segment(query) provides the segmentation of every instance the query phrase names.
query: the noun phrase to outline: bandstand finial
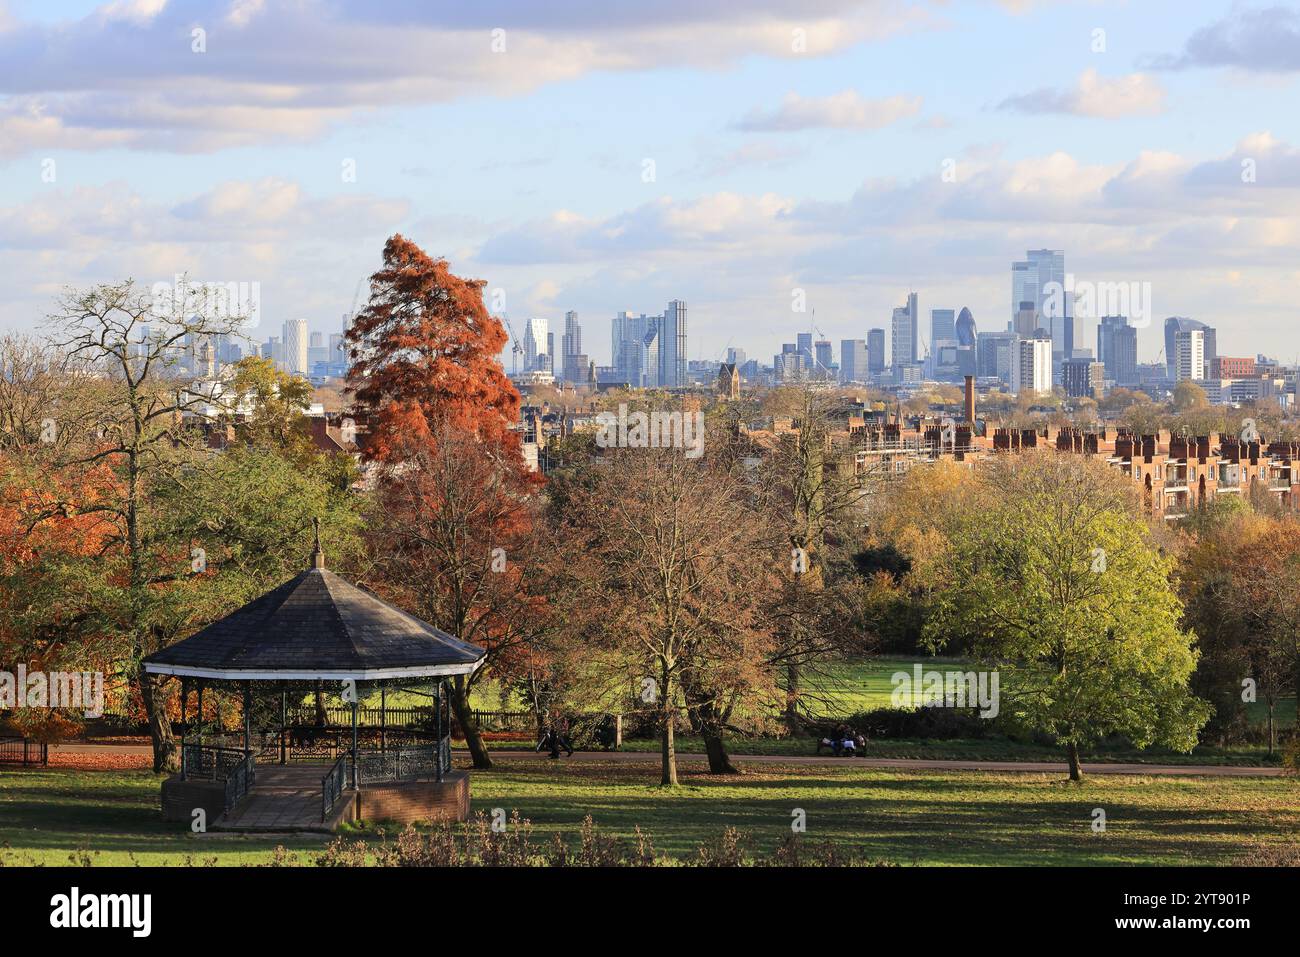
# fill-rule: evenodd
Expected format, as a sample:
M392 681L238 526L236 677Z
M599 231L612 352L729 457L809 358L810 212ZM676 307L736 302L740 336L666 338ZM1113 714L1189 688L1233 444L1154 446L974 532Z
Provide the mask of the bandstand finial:
M321 569L325 567L325 561L320 539L320 522L318 517L313 517L314 538L313 567L317 569Z

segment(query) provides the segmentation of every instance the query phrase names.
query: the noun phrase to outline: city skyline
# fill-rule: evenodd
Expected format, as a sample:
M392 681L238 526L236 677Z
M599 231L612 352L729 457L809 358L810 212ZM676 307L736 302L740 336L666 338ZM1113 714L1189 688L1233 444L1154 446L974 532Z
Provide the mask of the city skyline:
M586 11L497 2L467 10L153 0L111 4L14 0L0 6L0 217L4 225L2 329L33 329L63 287L134 276L147 285L186 271L199 280L260 283L264 338L300 317L315 331L332 331L391 233L401 231L498 292L517 329L531 316L559 325L566 310L605 319L679 298L693 305L687 357L720 359L730 341L770 357L802 323L790 304L800 294L830 340L865 337L914 289L924 332L929 308L969 308L982 329L998 329L1006 300L1006 265L1031 248L1068 249L1070 271L1089 282L1151 282L1155 321L1138 331L1139 361L1152 361L1163 347L1162 318L1184 316L1215 326L1238 354L1300 355L1292 295L1300 190L1300 131L1282 103L1300 74L1300 14L1290 5L1210 3L1191 15L1178 3L946 3L766 2L740 12L714 3ZM284 36L306 37L320 55L315 74L286 76L275 63ZM456 156L439 148L454 130Z

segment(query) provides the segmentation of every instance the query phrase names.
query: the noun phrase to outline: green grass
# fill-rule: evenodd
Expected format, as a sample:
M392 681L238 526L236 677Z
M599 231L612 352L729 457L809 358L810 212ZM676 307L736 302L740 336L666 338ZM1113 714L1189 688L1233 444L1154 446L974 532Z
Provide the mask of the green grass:
M1074 786L1053 774L885 771L846 764L827 767L760 765L735 778L711 777L695 765L683 766L679 789L660 788L654 763L537 764L505 761L497 770L472 775L474 811L515 810L532 823L539 844L553 832L572 834L587 813L607 833L627 835L639 824L660 851L681 858L729 825L747 833L755 849L770 850L788 832L793 809L806 812L809 840L838 842L866 857L906 864L1225 864L1239 859L1252 845L1292 845L1300 832L1300 785L1287 778L1183 778L1095 775ZM283 840L193 836L182 825L164 824L158 817L158 778L147 772L85 772L52 770L7 773L0 777L0 849L0 862L64 864L86 852L95 864L181 865L215 858L221 865L265 863L277 842L307 857L322 845L318 838ZM1092 832L1093 808L1104 808L1109 826L1103 835Z
M80 864L83 850L95 865L184 865L188 856L198 864L215 855L222 865L265 862L275 842L240 838L190 835L186 826L162 822L159 808L160 778L148 771L82 771L49 769L16 771L0 773L0 861L11 864L38 863L46 865ZM282 842L289 848L321 847L320 838L306 837Z

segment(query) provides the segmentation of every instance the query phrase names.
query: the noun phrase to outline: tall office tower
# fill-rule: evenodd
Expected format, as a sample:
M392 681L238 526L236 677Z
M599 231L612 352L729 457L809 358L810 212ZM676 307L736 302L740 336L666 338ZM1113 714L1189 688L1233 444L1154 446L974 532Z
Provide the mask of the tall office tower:
M1005 332L986 332L979 334L976 349L976 360L977 376L984 378L998 378L1009 386L1019 338L1013 330Z
M977 330L975 321L968 307L962 307L954 325L955 336L960 346L973 347L977 344Z
M581 329L576 311L568 311L565 315L565 324L561 342L561 363L562 377L565 382L579 384L586 379L586 367L579 368L578 356L582 355Z
M1025 303L1023 308L1016 313L1011 328L1014 333L1023 338L1030 338L1041 328L1039 315L1031 303Z
M814 358L812 332L807 333L798 333L796 338L797 352L803 357L807 364L811 367Z
M919 354L918 306L917 293L909 293L906 306L894 308L892 316L891 365L897 368L906 365L915 364Z
M869 376L868 345L866 340L858 339L841 339L840 381L845 383L858 382L865 382Z
M885 347L886 337L884 328L873 328L868 330L867 338L868 360L867 369L870 376L877 376L883 373L885 366Z
M951 309L931 309L931 333L930 340L932 350L939 341L957 341L956 326L956 311Z
M831 367L834 361L832 343L828 340L819 340L814 343L814 353L815 363L813 374L815 378L825 378L831 376Z
M523 347L524 351L524 372L538 371L539 365L538 356L548 353L548 320L544 318L530 318L525 322Z
M286 320L282 325L283 362L285 370L294 375L305 376L309 373L309 333L307 320L303 319Z
M742 370L743 375L743 367L746 363L747 357L745 350L737 348L728 348L726 351L726 362L736 366L738 370Z
M1203 332L1204 367L1207 371L1213 368L1217 354L1217 331L1203 322L1180 317L1170 317L1165 320L1164 334L1165 338L1165 352L1168 377L1172 379L1178 379L1176 359L1177 348L1175 338L1178 332L1196 330Z
M1037 338L1017 339L1010 387L1012 392L1018 394L1024 393L1043 394L1052 392L1052 339L1040 334Z
M553 331L546 334L546 354L548 357L549 371L554 371L556 354L555 347L555 339Z
M1097 358L1105 367L1106 376L1120 386L1136 385L1139 381L1137 367L1137 330L1128 324L1127 316L1107 316L1100 320L1097 337Z
M1041 317L1045 312L1044 305L1051 291L1049 284L1056 283L1057 289L1063 291L1065 278L1064 255L1062 250L1039 249L1026 251L1026 261L1012 262L1012 285L1011 314L1013 322L1025 304L1030 304L1036 315ZM1043 328L1050 328L1044 323L1040 323Z
M641 344L636 375L632 381L633 385L643 388L658 388L663 384L660 380L662 337L659 321L653 321L649 325Z
M1175 332L1174 340L1175 364L1174 377L1176 381L1203 380L1206 376L1205 349L1205 331L1201 329L1183 329Z
M333 333L329 337L328 354L329 352L329 362L336 362L347 361L348 358L345 352L346 347L341 334Z
M659 348L660 386L666 388L680 388L689 384L687 373L687 302L680 300L671 300L659 324L661 334Z

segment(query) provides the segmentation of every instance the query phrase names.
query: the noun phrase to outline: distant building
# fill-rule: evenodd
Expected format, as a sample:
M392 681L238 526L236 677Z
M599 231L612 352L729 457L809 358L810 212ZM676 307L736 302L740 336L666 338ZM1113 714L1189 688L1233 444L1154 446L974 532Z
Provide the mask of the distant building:
M885 349L886 337L884 328L873 328L868 330L867 339L867 348L868 352L867 367L869 375L873 377L881 375L885 367Z
M919 355L918 303L916 293L909 293L906 305L894 308L891 321L892 349L891 364L896 367L917 362Z
M1097 344L1097 357L1104 365L1107 378L1119 386L1130 387L1139 383L1137 355L1137 331L1124 316L1108 316L1102 318L1098 327Z
M1205 343L1205 332L1201 329L1188 328L1175 331L1174 340L1174 381L1198 381L1206 378Z
M309 355L309 333L307 320L303 319L286 320L282 326L282 340L283 350L281 364L285 371L297 376L307 376L310 368Z
M722 363L719 370L716 389L718 395L731 400L738 399L740 395L740 379L738 367L733 363Z
M1104 392L1104 384L1106 373L1104 364L1089 358L1076 358L1067 359L1063 365L1063 387L1067 396L1075 398L1082 397L1099 398Z
M860 339L841 339L840 381L846 383L858 382L863 383L867 381L870 375L869 368L869 354L867 341Z
M1052 392L1052 340L1041 334L1033 338L1016 340L1015 361L1012 368L1011 390L1015 393L1045 394Z

